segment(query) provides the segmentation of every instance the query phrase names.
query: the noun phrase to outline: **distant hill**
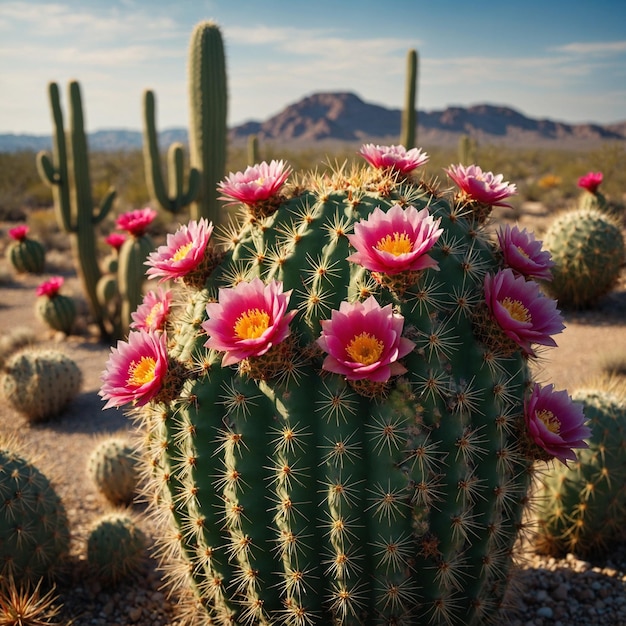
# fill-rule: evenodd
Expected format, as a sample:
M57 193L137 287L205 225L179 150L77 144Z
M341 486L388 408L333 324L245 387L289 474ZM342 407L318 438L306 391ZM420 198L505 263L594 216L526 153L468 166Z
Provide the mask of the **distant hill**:
M366 102L352 92L333 92L312 94L289 106L265 121L250 121L230 129L229 136L233 144L243 143L250 134L256 134L261 141L270 141L276 145L294 144L299 145L323 142L363 142L398 143L400 133L401 111ZM481 104L465 108L452 106L440 111L418 111L418 142L421 147L455 145L462 134L472 135L480 142L517 146L585 147L607 141L626 141L626 121L610 125L590 124L568 124L547 119L531 119L510 107ZM89 149L106 151L135 149L142 148L142 132L126 130L103 130L89 134ZM0 134L0 153L10 151L51 149L51 136ZM161 131L159 138L161 146L165 148L175 141L187 143L187 131L181 127Z

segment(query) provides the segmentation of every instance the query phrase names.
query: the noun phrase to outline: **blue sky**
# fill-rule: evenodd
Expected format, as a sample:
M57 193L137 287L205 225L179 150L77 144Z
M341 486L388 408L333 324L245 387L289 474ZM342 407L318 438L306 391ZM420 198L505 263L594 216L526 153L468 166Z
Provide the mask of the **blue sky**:
M162 128L187 126L187 49L192 29L197 22L211 18L220 25L225 42L229 88L229 126L252 119L263 120L305 96L320 91L352 91L367 101L396 109L403 107L406 52L413 47L420 53L418 109L431 111L454 105L466 106L485 102L510 106L528 116L575 123L589 121L607 123L626 120L626 0L539 1L371 0L168 0L0 0L0 132L47 134L52 130L46 90L49 81L59 82L64 100L69 79L80 81L88 131L110 128L142 129L141 104L143 89L153 89L157 97L157 125Z

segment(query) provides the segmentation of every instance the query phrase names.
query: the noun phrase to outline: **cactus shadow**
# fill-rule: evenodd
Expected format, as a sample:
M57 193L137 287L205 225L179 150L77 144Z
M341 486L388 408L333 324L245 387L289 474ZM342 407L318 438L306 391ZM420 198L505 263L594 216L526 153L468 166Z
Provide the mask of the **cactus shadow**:
M611 292L599 300L593 307L581 310L563 309L562 312L565 319L581 324L599 326L626 325L626 289L622 289Z

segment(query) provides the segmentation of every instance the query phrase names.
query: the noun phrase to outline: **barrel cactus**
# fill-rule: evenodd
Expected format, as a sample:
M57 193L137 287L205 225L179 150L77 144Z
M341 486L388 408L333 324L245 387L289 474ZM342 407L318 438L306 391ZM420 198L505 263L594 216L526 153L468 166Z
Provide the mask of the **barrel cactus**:
M5 397L15 410L22 414L31 422L40 422L58 416L69 402L75 398L79 392L82 384L82 372L74 360L63 352L56 349L25 348L11 355L6 361L0 374L0 389Z
M119 437L112 437L101 440L94 448L88 460L87 468L89 474L97 488L110 503L117 505L127 505L131 503L136 493L139 477L138 466L133 447L124 439Z
M137 573L146 559L147 553L147 539L144 533L139 527L135 519L130 514L114 512L103 516L94 523L87 538L87 562L94 573L104 584L114 585L127 578L131 577Z
M555 302L540 293L538 283L524 275L534 239L526 236L529 254L516 260L488 238L484 227L492 204L506 204L515 187L476 166L448 169L460 189L443 193L415 172L429 158L421 149L367 145L360 150L368 165L345 166L327 174L307 174L288 184L289 168L281 161L257 165L227 177L219 186L222 198L242 205L242 218L213 243L212 225L203 219L184 225L147 259L149 277L176 283L176 296L162 331L139 325L111 351L100 392L108 407L126 405L142 420L156 503L175 525L168 557L179 551L181 576L188 577L208 624L467 624L493 618L503 598L536 458L572 458L588 432L579 406L571 402L555 404L552 390L532 384L528 364L538 345L552 345L563 324Z
M557 466L542 477L537 511L538 531L536 544L538 551L558 556L571 552L582 558L597 557L626 538L626 396L612 385L594 385L577 391L572 395L575 400L582 403L591 429L588 449L581 451L576 462L570 466Z
M38 286L36 291L37 299L35 303L35 313L38 318L51 329L62 332L68 335L72 333L77 314L76 305L73 299L60 293L64 280L63 276L54 276L49 279Z
M0 444L0 579L11 578L17 582L36 583L42 578L51 580L59 573L69 550L70 535L68 520L62 503L48 478L29 460L11 445L4 442Z
M552 269L553 280L544 286L550 295L558 300L560 306L580 309L591 307L612 290L619 279L621 268L624 262L625 247L623 235L620 227L612 218L597 208L580 208L563 213L552 222L544 236L543 245L551 254L555 265Z
M6 250L6 257L13 267L18 273L42 274L45 264L45 249L41 243L33 239L28 237L29 228L25 225L20 225L8 230L9 235L12 240Z

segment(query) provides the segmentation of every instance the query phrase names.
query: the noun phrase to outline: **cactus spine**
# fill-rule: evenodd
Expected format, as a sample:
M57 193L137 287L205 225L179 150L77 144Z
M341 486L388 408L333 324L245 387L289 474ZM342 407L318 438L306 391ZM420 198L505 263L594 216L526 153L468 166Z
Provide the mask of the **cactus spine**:
M564 466L555 467L543 476L538 499L538 533L536 545L538 550L556 556L561 556L570 552L584 558L600 556L626 537L626 402L623 392L619 395L609 386L608 390L598 386L579 390L573 394L574 399L583 403L592 431L588 449L580 452L577 462L568 467Z
M48 479L39 469L10 446L2 444L0 448L0 579L11 578L17 582L37 583L41 578L53 579L61 568L69 550L70 535L68 521L62 502Z
M179 306L169 318L163 335L137 331L112 356L102 395L118 406L139 399L127 391L147 393L133 412L142 416L152 479L165 516L175 524L176 546L182 559L181 576L189 579L210 623L289 624L478 624L495 617L506 587L515 544L521 530L535 458L544 454L528 437L524 405L530 381L527 352L500 339L485 315L487 278L502 271L499 252L484 230L485 205L472 206L464 197L442 195L433 185L388 169L340 168L331 175L307 174L266 201L248 204L243 223L223 234L224 250L207 247L199 275L180 276ZM391 381L351 379L323 365L319 338L332 322L333 312L380 306L404 319L403 364ZM222 348L206 349L207 329L220 299L233 303L222 290L258 286L289 291L289 336L258 357L244 358L233 368ZM404 207L438 222L431 260L439 267L396 276L367 270L352 259L349 235L368 217L403 214ZM236 308L226 326L246 339L259 337L267 311ZM384 342L358 328L344 351L365 365L384 348ZM405 245L401 232L378 243L395 251ZM281 179L278 163L262 170ZM153 258L155 270L166 255L166 249Z
M405 104L402 115L401 144L408 150L415 147L417 138L416 136L418 123L417 102L418 67L419 59L417 51L411 48L407 54L407 67L405 91Z
M170 147L169 156L170 196L166 193L162 179L154 116L154 95L149 90L144 97L144 155L147 181L152 194L164 210L178 213L185 206L191 203L190 214L193 220L204 217L216 223L220 220L216 187L225 172L227 132L227 80L223 42L219 26L210 20L198 24L194 29L190 41L188 65L190 122L189 126L190 168L188 184L186 192L183 183L183 148L177 144Z
M594 208L571 210L556 218L545 233L543 241L545 248L551 252L555 265L552 270L553 280L545 285L546 291L559 301L561 307L586 308L596 305L597 301L610 292L618 281L624 260L625 250L624 238L620 227L604 212Z
M75 361L62 352L52 349L26 348L11 355L4 364L0 379L0 387L4 396L14 408L32 422L40 422L57 416L79 392L82 384L82 373Z
M94 212L89 169L89 159L79 83L71 80L69 87L70 126L66 137L57 83L49 83L49 94L53 123L53 154L52 158L45 152L40 152L37 156L38 171L43 181L52 188L56 218L60 228L70 235L74 257L91 312L103 338L108 338L110 334L103 307L98 298L97 286L101 273L96 254L97 247L94 227L101 223L111 210L116 193L111 188L98 210Z

